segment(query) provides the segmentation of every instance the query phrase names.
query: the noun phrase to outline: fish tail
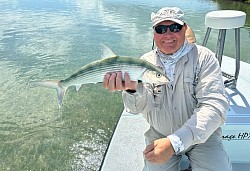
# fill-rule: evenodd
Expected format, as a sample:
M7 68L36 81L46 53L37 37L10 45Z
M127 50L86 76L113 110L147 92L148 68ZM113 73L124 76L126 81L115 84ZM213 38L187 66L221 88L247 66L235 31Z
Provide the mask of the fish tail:
M59 109L62 106L63 98L67 89L67 87L62 87L64 86L60 85L60 81L58 80L54 80L50 81L47 81L35 82L34 85L39 86L50 88L52 88L56 89L57 93L58 103Z

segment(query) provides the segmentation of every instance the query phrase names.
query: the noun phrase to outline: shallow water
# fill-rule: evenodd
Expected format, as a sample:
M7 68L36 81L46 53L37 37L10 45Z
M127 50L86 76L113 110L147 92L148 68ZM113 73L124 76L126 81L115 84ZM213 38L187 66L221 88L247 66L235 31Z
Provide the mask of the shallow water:
M111 135L122 111L123 107L120 93L110 93L100 85L84 85L78 92L72 87L68 89L62 109L58 109L55 90L39 87L33 87L31 83L38 80L53 79L63 79L82 66L92 61L99 59L101 55L100 43L104 43L112 49L119 55L138 57L152 48L152 32L150 22L150 15L152 11L156 11L163 6L180 6L185 12L187 21L193 29L200 45L205 34L206 29L204 23L205 14L210 11L232 6L248 13L248 18L245 27L241 29L241 49L242 59L250 64L250 40L249 7L216 1L202 0L177 0L171 3L163 0L157 1L148 0L144 1L138 0L107 0L103 1L93 0L75 1L59 0L43 0L39 1L23 0L12 1L0 0L0 114L0 170L98 170ZM226 41L225 54L233 56L234 43L232 38L233 34L229 30ZM215 48L217 35L215 30L211 36L208 45L211 49Z

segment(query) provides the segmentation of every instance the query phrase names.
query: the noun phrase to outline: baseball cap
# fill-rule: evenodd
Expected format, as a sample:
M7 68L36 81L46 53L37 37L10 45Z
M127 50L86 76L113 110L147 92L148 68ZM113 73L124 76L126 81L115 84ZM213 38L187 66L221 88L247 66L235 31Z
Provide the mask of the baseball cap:
M180 8L176 7L165 7L161 9L156 13L152 12L151 15L151 19L153 27L160 23L160 22L168 20L175 22L179 24L183 25L185 21L184 20L184 14Z

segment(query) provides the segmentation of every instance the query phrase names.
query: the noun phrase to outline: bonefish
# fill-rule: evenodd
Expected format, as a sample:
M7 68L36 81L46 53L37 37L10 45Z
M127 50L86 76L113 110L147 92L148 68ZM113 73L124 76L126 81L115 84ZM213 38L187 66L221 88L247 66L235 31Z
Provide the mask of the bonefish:
M64 95L68 87L74 85L76 88L76 90L79 90L82 84L94 83L94 84L103 82L104 76L108 73L117 72L121 71L123 73L127 72L129 75L131 80L134 81L150 82L153 80L157 83L163 83L169 82L163 70L160 68L144 60L139 58L129 57L121 57L116 55L107 47L103 45L104 54L103 59L95 61L86 65L82 67L77 71L68 77L62 80L51 80L35 82L34 84L45 87L53 88L57 90L58 102L59 108L62 104Z

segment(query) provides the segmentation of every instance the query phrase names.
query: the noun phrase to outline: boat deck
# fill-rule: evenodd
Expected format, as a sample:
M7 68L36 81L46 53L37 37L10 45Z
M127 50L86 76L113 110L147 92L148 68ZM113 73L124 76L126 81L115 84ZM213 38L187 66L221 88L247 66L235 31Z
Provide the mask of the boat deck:
M226 123L223 127L223 142L233 164L233 171L249 171L250 165L250 104L250 65L241 61L241 68L237 84L237 88L235 89L226 88L230 102L230 109L228 113ZM144 138L143 134L147 130L149 126L145 119L140 115L133 115L124 111L118 124L102 167L102 171L112 171L116 170L123 171L141 171L143 168L143 155L142 153L145 147ZM223 56L222 70L228 73L234 73L234 59ZM188 165L185 159L181 166L184 168Z

